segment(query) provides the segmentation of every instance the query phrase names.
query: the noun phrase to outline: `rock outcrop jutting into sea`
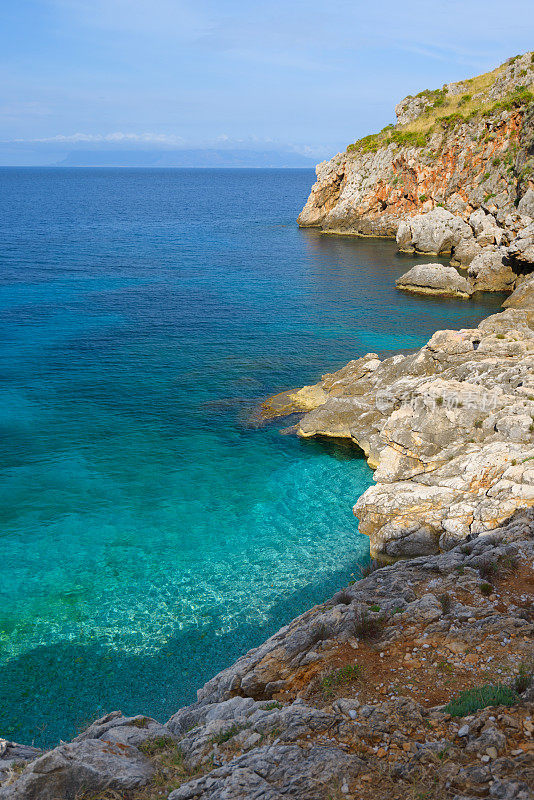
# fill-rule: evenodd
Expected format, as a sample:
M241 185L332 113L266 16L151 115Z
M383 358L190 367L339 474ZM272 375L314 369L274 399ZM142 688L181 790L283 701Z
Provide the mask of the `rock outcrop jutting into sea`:
M73 741L46 752L0 739L0 800L283 800L476 800L531 800L534 796L534 617L534 186L531 161L534 151L534 56L527 53L484 76L403 100L397 107L398 125L364 139L316 169L318 180L298 221L333 233L396 236L400 250L451 255L451 267L435 264L414 267L398 281L398 290L468 297L480 289L509 291L504 310L470 330L438 331L419 352L383 359L371 352L315 384L276 395L263 405L267 419L300 411L297 433L302 437L325 436L352 439L366 454L377 482L356 501L355 512L375 554L396 563L370 566L368 574L296 619L199 689L197 703L178 711L164 724L143 716L127 717L115 711L93 723Z

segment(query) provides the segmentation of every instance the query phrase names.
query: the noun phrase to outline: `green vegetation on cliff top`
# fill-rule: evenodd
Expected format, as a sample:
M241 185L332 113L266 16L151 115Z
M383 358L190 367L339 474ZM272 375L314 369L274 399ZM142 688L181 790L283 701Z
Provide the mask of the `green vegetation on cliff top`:
M438 131L446 132L474 119L491 117L506 111L522 108L534 101L534 85L526 85L518 86L501 100L495 101L488 97L489 91L506 66L505 64L493 71L462 82L466 92L450 95L445 87L437 90L423 90L416 97L433 101L415 120L403 125L388 125L378 133L366 136L347 147L347 152L361 154L377 152L381 148L392 144L407 147L425 147L432 135ZM534 64L534 53L531 58Z

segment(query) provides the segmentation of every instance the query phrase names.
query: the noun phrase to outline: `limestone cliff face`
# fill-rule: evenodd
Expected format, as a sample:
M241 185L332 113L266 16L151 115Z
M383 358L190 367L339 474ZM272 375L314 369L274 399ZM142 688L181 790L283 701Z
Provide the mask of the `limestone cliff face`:
M484 208L502 222L534 184L533 160L534 152L534 53L529 53L508 62L492 72L467 81L445 85L442 90L421 92L419 96L405 98L396 108L398 123L348 146L346 151L316 166L317 181L298 220L302 227L320 227L326 232L395 237L399 221L441 206L466 219L475 209Z

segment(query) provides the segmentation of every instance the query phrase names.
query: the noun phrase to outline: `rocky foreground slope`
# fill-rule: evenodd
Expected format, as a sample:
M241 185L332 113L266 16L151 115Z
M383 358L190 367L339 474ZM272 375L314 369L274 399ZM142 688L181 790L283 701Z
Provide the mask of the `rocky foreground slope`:
M116 711L97 721L74 740L45 754L4 741L0 752L1 800L233 800L279 800L290 797L302 800L472 800L476 797L503 800L528 800L534 796L534 691L532 687L534 618L533 599L534 511L518 511L506 525L486 535L470 537L446 553L414 559L378 569L300 617L210 681L198 694L198 703L179 711L164 725L144 716L125 717Z

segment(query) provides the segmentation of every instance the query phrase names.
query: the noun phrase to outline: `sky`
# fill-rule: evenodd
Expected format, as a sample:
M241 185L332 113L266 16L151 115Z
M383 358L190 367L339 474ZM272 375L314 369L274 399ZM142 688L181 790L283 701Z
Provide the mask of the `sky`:
M404 96L487 71L513 55L534 49L534 17L531 0L418 0L351 0L64 0L0 0L0 164L54 163L75 150L214 148L278 149L294 151L315 161L332 155L347 144L394 121L394 104Z

